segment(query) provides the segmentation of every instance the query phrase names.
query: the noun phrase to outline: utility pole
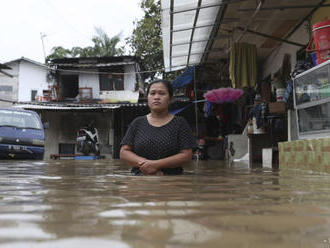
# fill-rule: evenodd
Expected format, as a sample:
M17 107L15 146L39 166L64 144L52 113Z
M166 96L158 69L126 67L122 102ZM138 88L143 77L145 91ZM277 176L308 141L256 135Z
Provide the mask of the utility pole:
M45 63L46 61L46 55L44 42L43 38L47 36L47 35L41 32L40 31L40 36L42 43L44 58Z

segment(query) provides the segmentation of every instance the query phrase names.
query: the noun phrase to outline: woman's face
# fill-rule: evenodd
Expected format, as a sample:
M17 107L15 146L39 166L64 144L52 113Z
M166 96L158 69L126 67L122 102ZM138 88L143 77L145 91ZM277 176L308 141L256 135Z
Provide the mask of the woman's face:
M167 88L163 83L159 82L160 83L156 83L152 84L149 90L148 99L148 105L150 109L151 110L158 111L167 110L169 106L171 98L170 96Z

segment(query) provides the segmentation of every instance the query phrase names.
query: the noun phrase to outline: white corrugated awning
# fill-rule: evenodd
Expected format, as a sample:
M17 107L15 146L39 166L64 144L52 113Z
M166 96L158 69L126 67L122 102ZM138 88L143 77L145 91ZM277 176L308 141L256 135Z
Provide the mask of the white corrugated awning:
M223 6L222 0L182 0L178 1L168 0L162 0L162 30L163 40L164 60L165 70L168 71L178 70L191 65L195 65L200 63L206 48L210 36L216 21L219 12Z
M325 0L279 0L275 1L257 0L161 0L162 8L162 24L163 48L165 71L175 71L189 66L206 63L216 64L220 61L227 61L229 56L229 51L234 43L243 42L255 45L257 48L257 56L261 61L268 58L283 42L293 46L295 50L305 47L309 41L308 31L298 38L293 35L315 12L318 8L330 9L330 4Z

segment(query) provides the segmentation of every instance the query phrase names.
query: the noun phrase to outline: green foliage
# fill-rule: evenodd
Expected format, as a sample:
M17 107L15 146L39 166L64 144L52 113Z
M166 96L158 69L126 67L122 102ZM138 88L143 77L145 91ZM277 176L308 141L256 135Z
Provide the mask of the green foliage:
M71 51L68 49L66 49L60 46L56 46L58 47L53 47L52 49L52 53L46 57L46 62L48 62L52 59L55 59L67 57L71 57Z
M132 50L134 54L142 59L142 63L144 71L154 71L144 75L151 80L155 79L157 77L161 77L168 80L173 80L176 76L181 74L183 71L177 71L165 73L164 69L163 50L161 31L161 0L142 0L140 6L144 12L144 15L142 19L134 23L135 27L131 36L125 40Z
M92 49L93 53L98 55L96 56L107 56L122 55L124 51L123 50L122 48L116 48L117 44L120 42L120 38L121 34L115 35L115 36L111 38L100 28L95 28L97 33L97 35L92 38L93 44L94 42L94 46Z
M126 39L127 43L131 48L134 54L142 59L144 70L149 71L160 69L164 67L163 60L162 40L161 35L161 11L160 0L142 0L140 6L144 12L144 17L140 20L134 23L135 27L133 31L132 36ZM152 72L147 75L152 79L158 76L156 72Z
M50 55L46 57L46 63L50 62L50 60L55 59L69 57L97 57L110 56L121 55L125 52L123 48L117 48L118 43L120 42L120 38L121 34L116 35L111 38L100 28L96 27L96 34L92 38L93 46L83 47L85 48L79 47L74 47L71 49L66 49L60 46L53 47Z

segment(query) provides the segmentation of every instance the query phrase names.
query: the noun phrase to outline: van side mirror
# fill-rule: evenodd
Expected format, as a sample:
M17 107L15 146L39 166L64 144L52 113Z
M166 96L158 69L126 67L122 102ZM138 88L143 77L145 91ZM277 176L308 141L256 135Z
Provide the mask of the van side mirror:
M50 128L49 127L49 122L44 122L43 124L43 128L46 129Z

